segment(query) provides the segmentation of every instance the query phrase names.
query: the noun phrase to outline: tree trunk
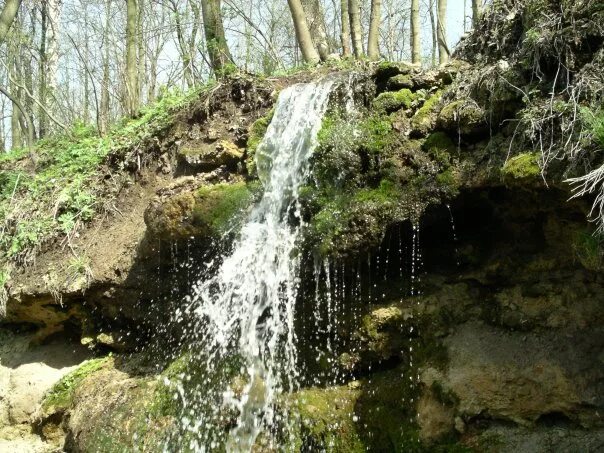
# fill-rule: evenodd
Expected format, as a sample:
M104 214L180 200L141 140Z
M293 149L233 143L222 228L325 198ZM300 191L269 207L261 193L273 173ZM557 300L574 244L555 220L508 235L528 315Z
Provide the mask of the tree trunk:
M13 109L18 109L21 114L19 119L19 123L22 118L26 125L25 129L27 133L27 143L28 147L32 147L34 141L33 128L30 118L27 114L19 100L15 97L9 92L0 86L0 92L10 99L13 104ZM13 149L16 148L15 143L12 144ZM19 142L21 140L19 135ZM17 145L20 146L21 142Z
M222 73L227 66L232 64L233 60L228 47L223 24L221 10L221 0L202 0L201 2L205 36L206 38L206 44L212 68L216 74Z
M38 83L38 97L42 106L45 108L47 103L47 87L48 65L46 45L47 43L48 19L48 0L43 0L41 8L41 24L40 35L39 58L39 69L38 74L39 78ZM47 118L42 107L38 106L38 128L41 139L46 135L47 123Z
M411 0L411 51L412 63L417 64L421 64L421 43L420 30L419 7L419 0Z
M382 0L372 0L371 7L370 25L369 30L367 50L369 59L373 60L377 60L380 58L379 49L379 36L381 21L381 8Z
M472 20L473 28L476 29L477 27L482 14L482 0L472 0Z
M144 31L144 11L145 9L144 0L138 0L137 34L138 38L138 47L137 51L138 61L138 67L137 71L139 103L144 101L142 99L144 91L144 85L147 78L142 75L146 73L145 69L146 61L146 45Z
M437 20L438 18L437 26L438 24L437 32L439 52L439 64L443 65L447 63L449 59L449 50L447 44L446 12L447 10L447 0L437 0Z
M350 22L353 50L355 57L359 58L363 57L362 36L360 16L360 9L358 0L348 0L349 18Z
M435 0L431 0L429 6L429 11L430 19L432 34L432 42L431 63L434 68L437 64L437 50L438 46L437 33L437 27L435 13Z
M300 0L288 0L288 2L293 20L296 38L304 59L305 63L315 64L320 61L320 57L313 43L312 39L304 11Z
M11 26L16 16L20 6L22 0L6 0L4 6L0 15L0 44L4 42Z
M127 0L127 13L126 36L126 93L127 99L126 106L127 114L131 116L135 115L139 107L139 93L137 57L138 43L138 0Z
M50 102L53 103L54 95L56 90L59 55L60 16L61 10L61 0L47 0L48 4L47 33L47 46L46 50L47 70L47 95L51 98Z
M108 131L109 123L110 97L109 99L110 68L109 63L110 58L109 41L108 37L110 26L110 20L111 0L107 0L105 3L105 26L103 32L103 69L100 106L100 117L99 122L101 135L104 135Z
M341 36L342 54L345 58L351 55L350 40L350 24L349 19L348 0L341 0Z
M330 51L327 35L327 28L325 22L325 18L323 9L318 0L303 0L303 8L306 14L307 21L312 39L322 61L326 61Z

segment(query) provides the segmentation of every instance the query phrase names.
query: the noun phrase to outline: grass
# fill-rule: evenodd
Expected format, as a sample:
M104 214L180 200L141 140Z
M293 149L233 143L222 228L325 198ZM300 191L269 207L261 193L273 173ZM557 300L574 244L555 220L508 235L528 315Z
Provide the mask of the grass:
M191 92L167 91L155 104L142 108L137 118L120 120L106 135L100 136L92 126L77 123L66 133L41 140L35 145L33 152L37 158L35 168L29 157L29 152L21 148L0 156L0 269L5 274L11 266L29 264L44 245L54 240L69 239L72 234L100 213L106 211L126 178L120 178L112 167L113 176L109 181L103 181L110 158L118 172L128 170L126 153L139 146L144 147L144 143L172 125L178 111L198 97L212 85Z

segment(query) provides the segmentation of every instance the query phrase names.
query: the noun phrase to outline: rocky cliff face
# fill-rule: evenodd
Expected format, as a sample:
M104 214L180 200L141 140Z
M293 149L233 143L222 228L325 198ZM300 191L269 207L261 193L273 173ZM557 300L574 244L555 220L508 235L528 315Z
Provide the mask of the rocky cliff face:
M565 85L581 90L580 107L586 110L601 102L602 50L601 10L588 1L571 6L574 27L562 20L543 40L533 40L530 30L543 25L554 2L504 2L489 11L481 29L463 42L457 55L464 58L438 70L424 71L400 62L356 69L355 114L343 113L337 92L319 135L320 145L313 158L313 175L300 194L306 229L298 321L303 388L288 399L301 416L290 423L292 446L302 451L599 451L604 443L604 356L604 258L601 242L588 218L592 199L574 199L563 178L600 163L599 145L576 118L569 123L573 98L561 87L554 62L561 47L549 47L550 40L564 43ZM281 86L318 77L322 73L302 73L285 79L259 81L241 76L225 83L177 119L148 149L143 169L111 169L129 180L115 200L115 214L92 221L69 245L91 257L83 272L73 267L61 245L45 247L32 265L13 271L8 287L7 316L3 319L0 381L7 384L0 391L0 440L12 448L26 445L33 451L155 451L185 448L190 439L178 422L186 414L179 397L205 383L186 335L189 315L180 304L207 261L227 250L240 220L262 190L253 156L271 117L271 107ZM225 431L234 414L225 414ZM273 448L260 442L258 452ZM326 310L322 300L336 301ZM548 120L537 112L549 109Z

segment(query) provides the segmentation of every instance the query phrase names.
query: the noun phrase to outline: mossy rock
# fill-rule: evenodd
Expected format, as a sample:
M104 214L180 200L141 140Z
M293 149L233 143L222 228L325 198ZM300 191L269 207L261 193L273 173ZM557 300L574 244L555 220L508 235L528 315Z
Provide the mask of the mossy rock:
M145 221L150 232L155 236L165 240L186 240L193 237L210 238L219 237L239 225L245 211L259 195L261 185L257 182L249 182L239 181L231 183L222 183L200 187L196 192L187 191L153 201L145 212Z
M437 123L438 127L450 132L457 133L461 135L470 135L483 133L487 125L486 120L486 115L483 109L474 102L459 100L446 104L441 110L438 116Z
M539 165L539 154L532 152L528 152L526 153L522 153L507 160L504 165L501 171L504 180L509 181L515 180L520 181L535 180L541 176L541 169Z
M411 134L420 137L424 137L434 130L438 115L440 101L442 97L442 91L437 91L426 100L421 108L419 108L411 119Z
M314 388L303 390L294 396L294 408L300 416L300 424L294 446L303 451L316 450L314 451L326 450L344 453L350 453L367 451L365 445L359 433L358 418L355 414L355 406L361 394L360 388L353 386L342 386L324 389Z
M414 391L399 370L374 374L370 381L353 381L343 386L324 388L326 389L312 388L303 390L294 395L294 408L299 414L299 423L295 447L303 451L361 452L365 451L396 452L421 451L417 433L417 427L409 420L413 418L413 405L408 404Z
M394 92L385 92L380 94L373 102L373 107L377 112L391 113L401 109L409 109L417 99L417 95L407 88L402 89Z
M392 62L386 61L379 64L375 71L374 76L378 84L391 78L398 75L407 75L412 73L417 70L417 66L408 63L402 62Z
M84 362L77 368L66 375L53 386L45 396L42 402L42 412L49 413L66 410L72 405L74 394L77 388L85 379L106 366L110 366L111 357L104 357L102 358L92 359Z
M196 202L192 213L193 217L193 224L199 227L208 234L214 236L220 235L225 233L230 229L236 226L241 219L241 215L252 203L260 191L260 187L259 183L235 182L237 183L211 185L202 187L196 192Z
M155 236L161 239L168 240L180 240L189 238L201 232L199 226L193 223L193 211L196 205L195 195L191 192L184 192L174 195L172 195L165 199L154 200L145 211L145 222L150 232Z
M399 74L389 78L387 82L387 86L388 90L394 91L404 89L413 89L415 85L412 78L410 74Z
M312 218L310 228L311 240L314 244L315 252L322 256L344 256L359 250L360 245L369 247L378 244L387 225L397 218L403 219L404 208L400 202L402 195L399 185L384 179L376 189L367 187L356 190L352 193L343 193L335 194L320 201L320 210Z

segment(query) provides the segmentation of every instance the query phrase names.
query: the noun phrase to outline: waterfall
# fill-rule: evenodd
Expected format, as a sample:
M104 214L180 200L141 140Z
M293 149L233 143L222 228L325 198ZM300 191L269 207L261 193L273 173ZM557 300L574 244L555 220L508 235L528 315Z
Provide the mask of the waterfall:
M329 77L317 82L291 86L280 93L275 112L264 139L258 148L256 158L261 178L265 187L264 195L251 212L229 254L225 257L212 278L199 280L194 286L190 301L201 324L207 374L216 373L220 363L229 357L238 357L243 385L235 391L230 382L220 382L222 406L210 411L202 420L186 420L192 431L201 431L209 424L224 423L225 413L236 413L236 420L226 440L227 451L250 451L260 433L274 426L280 416L274 408L278 395L297 389L298 376L294 326L295 305L299 284L299 267L298 238L303 227L298 200L298 190L309 175L309 158L317 144L317 137L336 79ZM219 444L216 435L209 433L190 446L197 451L211 450Z

